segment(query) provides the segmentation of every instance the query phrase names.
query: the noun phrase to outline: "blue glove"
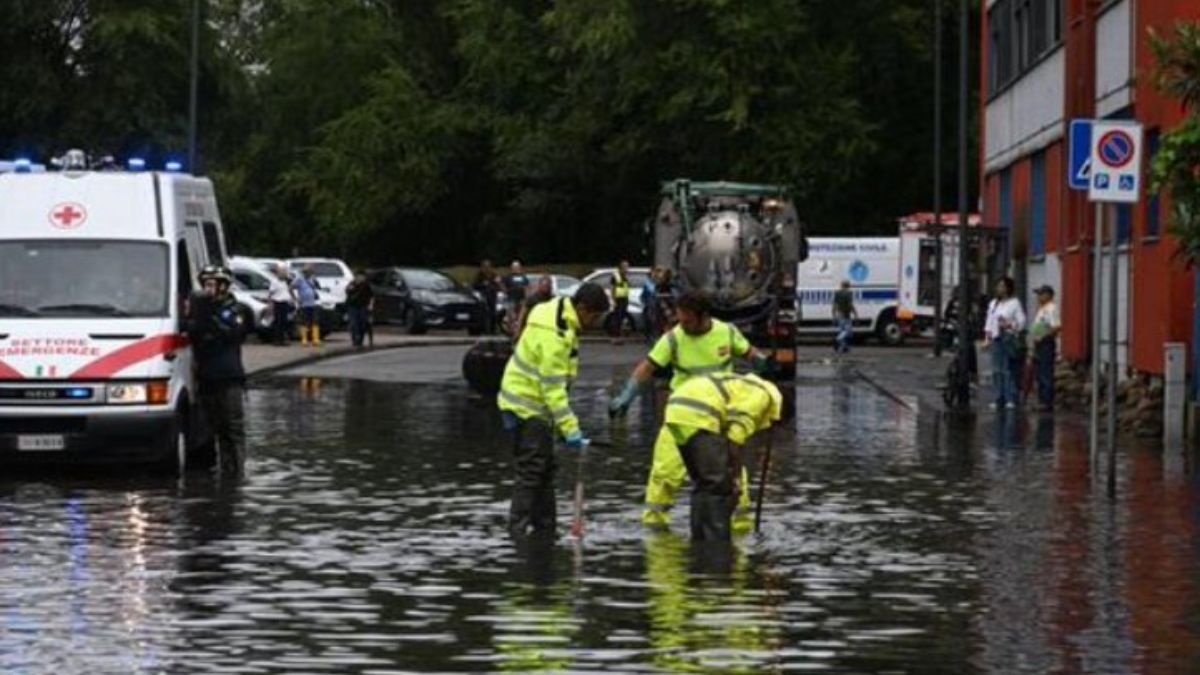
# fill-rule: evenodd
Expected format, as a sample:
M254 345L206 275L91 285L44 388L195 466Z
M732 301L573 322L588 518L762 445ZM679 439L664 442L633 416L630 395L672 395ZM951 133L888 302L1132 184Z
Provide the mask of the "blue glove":
M756 352L752 362L752 368L755 374L762 376L770 374L773 369L773 362L772 358L761 352Z
M590 444L590 440L583 436L582 432L577 430L568 435L565 439L565 444L569 449L580 451L584 449Z
M609 409L609 413L610 417L626 414L629 408L639 393L639 385L636 379L631 377L626 383L621 393L610 402Z

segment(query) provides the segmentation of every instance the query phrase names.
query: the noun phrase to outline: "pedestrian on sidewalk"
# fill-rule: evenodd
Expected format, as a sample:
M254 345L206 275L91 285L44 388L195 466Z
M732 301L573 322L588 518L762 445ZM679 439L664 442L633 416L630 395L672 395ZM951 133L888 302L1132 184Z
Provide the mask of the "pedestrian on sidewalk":
M581 452L588 444L570 404L570 386L579 369L579 335L582 330L598 325L610 307L608 297L599 285L584 282L572 298L556 298L535 307L528 318L528 327L521 335L505 369L497 401L505 431L511 434L515 482L508 523L509 532L514 539L522 540L532 534L541 537L553 536L556 520L555 474L556 468L554 449L556 436L562 439L567 448Z
M844 354L848 352L850 343L853 338L853 329L854 321L858 316L854 303L854 295L849 281L843 279L840 289L834 293L833 302L833 315L837 332L835 340L835 353Z
M996 284L996 296L989 304L985 326L985 345L991 352L992 375L995 397L991 407L995 409L1015 408L1018 402L1018 387L1021 363L1018 355L1023 351L1022 336L1026 323L1026 316L1020 302L1014 296L1016 283L1009 277L1005 277Z
M1029 331L1030 340L1032 344L1034 366L1038 400L1038 410L1046 412L1052 411L1055 403L1055 383L1054 376L1057 353L1057 338L1062 326L1055 299L1055 290L1046 284L1035 290L1039 305Z
M292 289L298 308L299 331L302 345L321 346L321 340L318 313L319 285L315 278L314 269L310 266L304 268L303 272L292 282Z
M288 280L288 271L285 265L278 265L273 268L268 293L268 298L271 303L272 313L273 343L280 346L285 346L290 342L291 328L290 316L293 308L292 301L293 299Z
M354 279L346 288L346 299L349 318L349 326L353 347L362 347L366 336L370 329L371 317L374 307L375 300L373 290L363 270L357 270Z
M216 437L221 470L228 473L240 473L244 463L246 439L245 435L243 402L245 386L245 375L241 349L246 330L237 302L230 292L233 277L227 268L207 265L198 275L202 290L192 294L187 305L185 329L193 347L197 380L197 396Z
M472 284L472 288L481 296L485 305L484 332L490 335L495 333L498 296L501 289L500 281L491 261L483 260Z

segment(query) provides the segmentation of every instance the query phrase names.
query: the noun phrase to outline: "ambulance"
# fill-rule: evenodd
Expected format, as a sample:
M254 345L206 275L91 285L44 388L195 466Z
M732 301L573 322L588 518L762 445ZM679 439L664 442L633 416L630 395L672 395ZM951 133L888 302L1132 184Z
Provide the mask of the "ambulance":
M809 336L834 334L833 298L844 280L850 282L858 318L853 322L856 335L869 335L888 345L899 345L905 337L901 329L898 310L900 245L897 237L812 237L808 240L809 258L797 266L796 291L800 311L799 334Z
M196 274L207 264L225 264L226 247L212 182L180 172L177 164L164 171L149 171L144 161L130 160L126 169L93 170L83 152L71 150L59 163L61 171L30 171L22 161L0 174L0 465L39 462L149 462L177 474L189 466L212 464L212 436L197 404L192 355L182 328L186 299L196 287Z

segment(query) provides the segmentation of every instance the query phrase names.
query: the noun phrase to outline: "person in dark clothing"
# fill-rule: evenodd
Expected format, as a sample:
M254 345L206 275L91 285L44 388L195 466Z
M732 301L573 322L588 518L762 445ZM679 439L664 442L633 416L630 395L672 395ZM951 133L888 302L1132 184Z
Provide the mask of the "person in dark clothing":
M197 396L215 433L222 471L241 473L245 455L245 433L243 403L245 379L241 348L246 329L236 301L230 292L232 276L224 267L206 266L198 276L203 288L189 299L185 328L192 344L197 380Z
M346 288L346 300L349 319L349 327L353 346L362 347L366 336L370 329L371 316L374 306L374 296L372 288L363 271L360 270L356 272L354 280Z
M498 276L490 260L483 260L472 284L472 288L481 296L485 304L484 331L488 334L494 334L496 330L496 317L498 298L501 286Z
M526 297L523 303L517 323L517 329L513 336L514 340L518 339L525 327L530 313L535 306L554 298L552 279L547 275L539 278L532 290Z
M530 280L520 261L514 260L511 264L509 274L503 278L503 286L506 298L505 319L511 329L510 333L515 336L518 332L517 328L528 288L530 284Z

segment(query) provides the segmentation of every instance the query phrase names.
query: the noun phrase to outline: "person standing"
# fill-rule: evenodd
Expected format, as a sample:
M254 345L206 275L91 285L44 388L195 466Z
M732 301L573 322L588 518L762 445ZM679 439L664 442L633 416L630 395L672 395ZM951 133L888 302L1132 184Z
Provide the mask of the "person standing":
M272 269L268 297L272 307L273 320L272 324L274 343L281 346L287 345L290 340L290 315L292 311L292 296L288 282L288 272L286 267L281 264Z
M693 485L690 507L690 523L693 540L730 541L733 515L738 493L748 495L749 487L740 469L745 465L740 450L751 436L768 428L782 416L782 395L775 385L756 376L727 373L687 380L670 395L664 417L664 428L679 448L683 462ZM742 484L738 484L740 473Z
M839 354L844 354L848 352L850 343L853 337L853 331L854 321L858 316L854 303L854 295L849 281L843 280L839 290L834 293L832 311L837 332L835 340L835 351Z
M524 330L531 311L538 305L554 298L553 287L553 281L549 275L543 275L535 283L523 302L516 323L516 328L513 335L515 341Z
M992 409L1015 408L1018 402L1019 360L1021 334L1025 327L1026 317L1019 301L1014 297L1015 283L1011 278L1006 277L997 282L995 298L989 303L985 326L986 345L991 353L992 374L995 398L991 405Z
M679 324L658 340L645 359L638 364L619 395L609 403L610 416L624 415L638 395L641 386L652 379L656 369L673 368L670 387L673 392L692 378L733 372L734 358L745 358L751 361L756 371L767 372L770 364L769 358L754 348L738 329L711 316L711 304L707 294L693 290L680 298L677 308ZM654 446L652 467L647 484L643 524L655 527L670 526L670 510L687 475L678 447L672 435L666 430L660 430ZM748 528L749 494L743 491L739 502L738 529Z
M357 270L354 278L346 288L346 299L349 318L349 327L353 346L362 347L367 334L370 329L371 315L373 311L375 300L373 290L366 277L365 272Z
M500 283L491 260L483 260L472 284L472 288L480 295L485 304L485 311L484 330L486 334L494 334L496 329L496 317L498 296L500 291Z
M651 343L658 335L659 320L658 316L659 312L657 294L657 287L661 274L660 268L654 267L643 283L640 292L640 298L643 309L643 331L646 343Z
M510 333L515 336L519 325L520 315L530 282L529 277L525 272L522 263L518 260L514 260L510 265L510 272L503 280L506 304L505 311L505 318L510 328Z
M505 368L497 401L505 430L511 434L516 477L508 524L510 534L519 540L530 534L553 534L556 520L554 439L556 435L562 438L569 449L581 450L589 444L570 405L569 386L578 373L579 332L598 324L609 309L609 300L603 289L592 282L581 285L573 298L559 298L539 304L530 312L527 323Z
M321 340L318 313L319 286L315 278L314 272L311 266L304 268L303 273L297 276L292 285L292 290L298 306L298 319L300 323L299 329L302 345L321 346Z
M627 261L621 261L613 274L611 285L614 309L611 315L611 335L615 344L622 344L624 326L627 322L633 331L637 330L629 311L629 303L631 288Z
M230 292L232 274L221 266L206 266L198 276L203 289L189 297L185 330L192 344L197 380L197 396L216 437L222 471L240 473L245 457L245 433L243 404L245 377L241 348L246 330L237 302Z
M1057 353L1057 337L1062 328L1058 309L1054 300L1055 290L1046 284L1035 291L1039 304L1029 331L1033 349L1033 355L1039 410L1048 412L1053 410L1055 403L1055 384L1054 375Z

